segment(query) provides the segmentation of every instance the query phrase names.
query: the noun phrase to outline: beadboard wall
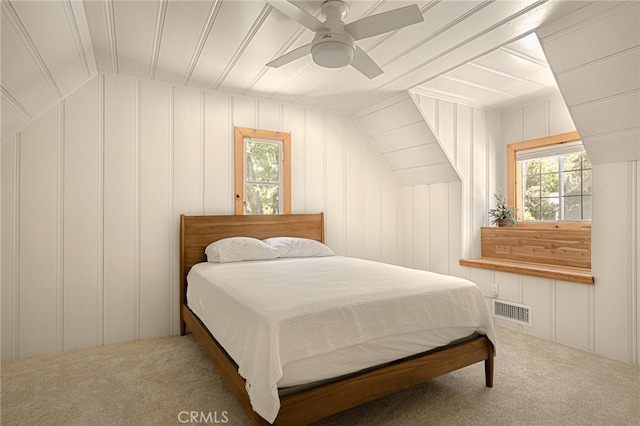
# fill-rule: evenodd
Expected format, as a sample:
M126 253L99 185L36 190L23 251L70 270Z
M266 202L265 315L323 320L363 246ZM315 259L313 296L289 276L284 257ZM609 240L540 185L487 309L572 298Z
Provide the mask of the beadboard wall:
M292 212L297 213L325 212L326 242L339 254L397 263L398 183L350 116L290 105L144 80L100 74L2 144L2 358L29 356L178 333L178 214L233 214L233 125L292 132Z
M640 200L638 169L640 165L636 161L594 166L594 191L592 243L592 270L596 280L595 286L590 286L529 276L458 266L459 258L480 256L480 227L488 225L487 210L493 205L492 194L506 185L506 144L577 130L562 98L554 98L516 109L500 112L479 109L419 95L415 95L437 137L446 148L463 178L461 183L422 185L401 188L399 209L400 261L404 265L468 278L478 284L489 299L496 298L530 306L533 318L532 326L524 326L500 320L495 323L558 342L627 362L638 363L638 344L640 340L638 307L640 303L638 269L640 238L639 222ZM621 204L620 211L608 207Z
M461 257L473 257L480 255L480 227L487 224L487 207L496 186L496 176L500 169L496 163L498 156L496 150L500 149L500 112L462 105L421 95L414 95L432 130L449 155L462 178L462 182L407 186L401 188L399 208L401 241L399 254L402 265L469 278L467 268L461 267L458 262ZM485 294L490 295L486 288Z
M595 286L590 286L507 273L477 270L473 270L471 276L477 282L485 282L484 286L497 285L499 298L531 306L533 315L532 327L511 324L502 320L498 323L565 344L631 363L638 363L638 248L640 241L638 200L640 193L638 186L638 161L596 164L593 169L592 272L595 278ZM502 135L504 144L548 136L576 130L563 99L557 98L502 113Z

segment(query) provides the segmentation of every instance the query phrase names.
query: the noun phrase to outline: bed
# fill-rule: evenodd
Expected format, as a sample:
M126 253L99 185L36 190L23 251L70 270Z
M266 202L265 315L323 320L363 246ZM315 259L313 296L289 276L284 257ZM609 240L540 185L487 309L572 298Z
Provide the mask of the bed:
M457 339L452 343L399 359L305 386L291 386L281 390L278 395L279 405L275 419L271 415L262 416L254 411L247 386L247 381L239 374L239 366L218 340L224 337L221 333L215 336L205 324L209 319L202 313L196 314L187 301L188 284L187 277L193 268L194 274L201 270L213 269L206 262L205 249L210 243L227 238L240 236L261 239L284 236L303 238L324 243L324 219L322 214L255 216L180 216L180 309L181 335L190 331L207 354L248 416L254 424L306 424L472 364L484 362L486 386L493 387L494 345L490 338L493 331L481 334L473 333L464 339ZM249 262L253 268L272 268L280 262L294 260L274 259L273 261ZM335 263L347 262L348 258L322 259L334 269ZM307 259L295 259L296 264L306 263ZM256 352L256 360L262 355Z

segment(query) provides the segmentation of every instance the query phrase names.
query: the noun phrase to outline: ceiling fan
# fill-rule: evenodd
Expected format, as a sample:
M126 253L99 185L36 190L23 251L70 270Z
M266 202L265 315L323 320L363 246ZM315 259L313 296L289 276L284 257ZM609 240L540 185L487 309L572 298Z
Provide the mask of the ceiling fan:
M311 53L314 62L322 67L333 68L339 68L351 65L371 80L384 72L367 53L356 45L355 41L378 35L424 21L424 19L419 9L415 4L362 18L347 24L343 22L350 8L347 0L326 0L320 8L325 19L324 23L294 4L284 0L266 0L267 3L297 22L316 33L312 42L291 51L265 65L277 68Z

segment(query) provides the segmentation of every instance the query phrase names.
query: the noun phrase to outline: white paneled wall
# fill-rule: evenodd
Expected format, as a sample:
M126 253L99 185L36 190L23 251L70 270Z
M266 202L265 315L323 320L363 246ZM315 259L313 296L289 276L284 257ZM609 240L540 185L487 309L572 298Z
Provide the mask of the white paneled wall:
M521 330L562 343L632 363L638 363L638 256L636 252L640 238L638 227L640 220L637 202L640 193L637 182L638 161L628 161L593 166L592 272L595 278L595 286L589 286L559 281L508 274L496 273L494 282L498 283L499 298L533 306L533 327L514 326ZM575 128L562 98L555 98L550 100L503 112L502 117L504 144L573 131ZM587 145L587 152L594 163L598 163L599 150L590 150ZM491 285L491 277L485 277L487 288Z
M595 318L595 352L617 359L638 363L639 346L637 326L638 306L637 302L638 282L638 267L636 249L640 237L637 230L640 223L640 214L637 209L637 200L640 195L640 190L637 185L638 168L640 161L593 165L593 219L592 242L592 269L596 282L593 310Z
M495 187L496 161L495 151L500 141L500 112L479 109L415 94L419 106L422 110L433 133L445 149L462 178L462 182L441 183L403 187L400 193L401 261L403 265L469 278L469 271L459 266L458 260L462 257L480 256L479 228L487 223L487 207Z
M324 111L143 80L100 74L2 144L2 358L20 357L178 333L178 214L229 214L233 212L233 125L292 132L292 210L296 213L325 212L327 243L339 254L397 263L398 259L398 183L351 117Z

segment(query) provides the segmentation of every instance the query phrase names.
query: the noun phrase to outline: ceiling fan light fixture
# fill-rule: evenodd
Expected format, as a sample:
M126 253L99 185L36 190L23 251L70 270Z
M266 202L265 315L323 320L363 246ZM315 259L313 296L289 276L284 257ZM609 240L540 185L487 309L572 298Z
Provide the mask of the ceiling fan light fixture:
M340 41L324 41L314 45L311 49L314 62L319 65L328 68L339 68L351 64L356 50L351 46Z

